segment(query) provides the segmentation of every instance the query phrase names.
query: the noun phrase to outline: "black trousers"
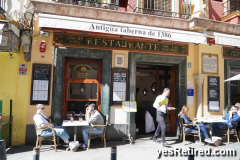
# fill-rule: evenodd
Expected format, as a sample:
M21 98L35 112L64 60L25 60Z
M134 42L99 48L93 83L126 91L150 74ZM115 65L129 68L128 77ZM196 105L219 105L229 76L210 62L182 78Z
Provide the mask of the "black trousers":
M156 119L158 123L158 125L154 135L153 138L156 138L160 135L159 134L161 130L162 141L165 142L165 138L166 126L165 120L166 114L160 111L157 111L156 114Z

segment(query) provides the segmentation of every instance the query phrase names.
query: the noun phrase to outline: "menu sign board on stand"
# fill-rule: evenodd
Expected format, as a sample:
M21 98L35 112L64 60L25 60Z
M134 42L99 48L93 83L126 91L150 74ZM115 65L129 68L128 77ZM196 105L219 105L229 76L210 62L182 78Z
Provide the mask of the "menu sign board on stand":
M30 103L31 105L38 104L49 104L50 84L52 82L50 81L51 77L51 69L52 65L50 64L33 64L32 71L32 78L31 95Z
M113 68L112 71L112 90L111 99L112 105L122 105L122 101L126 101L127 93L127 69L121 68Z
M220 110L220 92L219 77L217 76L208 76L208 111L213 112L219 112Z

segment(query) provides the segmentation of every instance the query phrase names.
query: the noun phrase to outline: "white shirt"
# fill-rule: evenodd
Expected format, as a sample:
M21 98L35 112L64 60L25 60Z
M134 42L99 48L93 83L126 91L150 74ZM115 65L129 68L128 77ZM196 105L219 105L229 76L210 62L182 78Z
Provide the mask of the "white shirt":
M167 113L167 110L168 100L166 105L161 105L161 106L160 108L158 103L164 100L164 99L168 99L163 95L158 95L160 96L156 97L156 99L153 105L153 107L157 109L157 111L160 111L164 113Z
M45 113L38 114L40 113L36 113L33 118L33 120L35 124L36 127L39 128L40 128L40 125L43 124L50 124L46 119L48 118L43 114ZM43 130L37 130L37 135L40 135L42 131Z

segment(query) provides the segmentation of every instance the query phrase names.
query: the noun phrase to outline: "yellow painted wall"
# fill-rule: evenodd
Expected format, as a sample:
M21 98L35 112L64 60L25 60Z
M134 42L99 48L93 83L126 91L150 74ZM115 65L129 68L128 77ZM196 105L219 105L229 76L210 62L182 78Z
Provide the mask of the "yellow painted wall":
M10 93L10 97L13 101L12 108L13 113L12 132L12 145L20 145L25 144L26 129L27 109L28 104L29 100L29 94L28 89L29 91L30 69L30 62L26 62L24 59L24 55L22 51L22 46L20 49L20 53L14 54L16 53L13 54L12 59L6 59L6 57L10 54L7 52L0 53L0 70L1 74L0 79L0 96L1 96L6 92ZM27 64L27 75L19 75L19 64Z
M189 112L190 119L192 119L196 118L197 106L197 89L196 91L197 87L196 81L193 77L193 75L202 74L202 53L207 53L218 54L219 62L218 61L219 70L219 74L217 75L212 75L215 76L219 76L220 78L220 112L208 112L208 95L207 91L208 87L207 82L208 77L205 78L203 84L203 116L210 117L218 116L217 117L223 116L224 112L224 81L223 83L224 77L224 60L222 57L222 46L214 45L209 46L208 44L198 44L200 45L189 44L189 54L187 57L187 63L191 62L192 67L191 68L187 68L187 82L186 82L188 85L188 81L192 81L193 83L194 95L193 100L193 104L187 104L190 109ZM188 98L187 101L188 103Z
M50 91L50 105L45 105L45 110L44 112L47 117L51 116L51 112L52 94L53 71L54 65L53 67L54 57L54 46L52 45L53 35L53 31L47 31L49 32L49 36L47 37L43 36L42 38L39 34L40 32L38 25L38 22L37 15L35 15L34 20L34 25L32 45L31 56L31 74L32 72L32 65L33 63L48 64L52 64L51 78ZM30 105L30 100L28 104L27 125L28 124L33 124L33 117L36 112L36 105ZM46 48L45 52L40 52L40 42L46 42ZM29 88L29 94L31 91L31 83L30 81ZM44 58L41 57L44 56ZM31 79L33 78L31 77L30 77Z
M196 100L197 102L196 90L197 86L196 85L196 81L193 77L192 75L198 74L198 66L199 62L198 55L199 45L190 44L188 45L189 49L189 55L187 57L187 64L190 63L191 63L191 68L188 68L187 66L187 80L186 84L188 89L188 81L192 81L193 83L194 94L193 99L193 104L188 104L188 96L187 99L186 105L189 107L189 113L190 119L192 119L193 120L196 116L197 109L196 104L197 106Z
M199 59L201 58L201 54L203 53L207 53L218 54L218 60L219 71L218 69L219 74L217 75L212 75L214 76L218 76L220 77L219 82L220 80L220 112L208 112L208 105L207 103L208 99L208 95L207 91L208 87L207 80L207 76L204 80L203 89L203 116L210 117L215 117L215 116L219 117L224 115L224 59L222 56L222 46L214 45L209 46L208 44L202 44L200 45L199 46ZM202 67L202 63L200 63L200 69L199 69L200 71Z

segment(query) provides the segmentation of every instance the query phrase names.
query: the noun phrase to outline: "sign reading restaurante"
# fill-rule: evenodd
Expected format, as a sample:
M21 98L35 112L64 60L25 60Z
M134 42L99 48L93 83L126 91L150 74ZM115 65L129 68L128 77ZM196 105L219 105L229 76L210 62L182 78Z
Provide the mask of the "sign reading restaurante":
M55 33L54 36L54 45L59 46L80 46L91 47L89 46L96 48L102 47L110 49L117 49L136 50L147 51L161 53L167 53L181 55L188 55L188 45L167 43L163 44L164 43L146 42L138 41L126 39L122 40L118 39L102 38L98 38L86 36L79 35L65 34L61 34Z

